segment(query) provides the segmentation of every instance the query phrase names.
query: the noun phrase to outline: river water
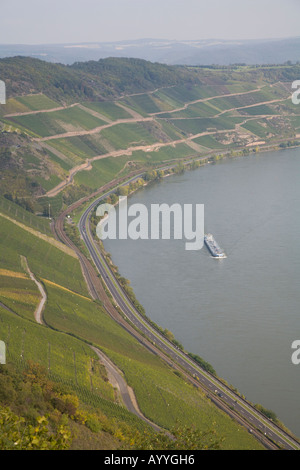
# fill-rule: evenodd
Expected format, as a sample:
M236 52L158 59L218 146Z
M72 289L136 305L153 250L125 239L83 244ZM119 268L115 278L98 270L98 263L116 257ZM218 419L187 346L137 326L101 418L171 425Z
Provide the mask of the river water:
M104 245L122 275L129 279L139 302L143 305L148 316L159 325L172 331L187 350L199 355L212 364L218 375L234 386L252 402L261 404L274 412L296 435L300 436L300 366L292 363L292 342L300 339L300 209L300 148L223 160L215 164L208 164L194 171L188 171L181 175L172 176L139 191L129 198L128 204L139 203L145 204L149 209L151 204L158 203L205 204L205 232L211 232L227 254L227 258L222 260L213 259L205 247L198 251L185 251L185 240L105 240Z

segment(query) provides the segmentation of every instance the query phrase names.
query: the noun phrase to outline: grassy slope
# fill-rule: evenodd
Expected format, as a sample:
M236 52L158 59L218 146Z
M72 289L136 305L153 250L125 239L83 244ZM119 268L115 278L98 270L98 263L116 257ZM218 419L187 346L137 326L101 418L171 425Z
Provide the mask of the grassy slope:
M47 235L52 236L49 220L48 218L39 217L34 214L29 212L23 208L19 205L12 202L1 196L0 197L0 212L27 226Z
M135 390L140 408L150 419L154 420L164 427L169 428L178 420L183 424L193 424L201 429L211 428L213 422L218 435L224 437L223 448L260 448L249 434L211 404L204 395L175 374L172 369L145 349L109 317L100 306L87 297L78 262L74 259L56 252L55 248L3 219L1 223L1 268L19 273L23 273L19 255L26 256L31 270L44 284L48 299L44 313L44 317L48 327L36 324L33 318L33 313L38 297L37 289L31 280L7 275L1 277L0 301L16 313L13 314L0 307L0 325L1 337L8 344L9 358L14 361L21 356L25 359L33 359L47 367L53 375L58 375L65 381L80 389L81 397L89 401L91 392L97 388L100 393L100 407L118 417L119 412L115 405L108 406L107 401L112 403L114 397L111 389L99 374L91 374L91 361L95 363L95 355L84 341L99 346L123 371L128 382ZM61 287L78 291L79 295ZM49 279L53 284L42 280Z
M63 252L54 246L24 230L1 216L1 267L14 270L18 272L22 271L21 264L20 255L26 256L28 260L29 265L36 276L48 279L83 295L87 295L87 288L84 280L82 276L78 260Z

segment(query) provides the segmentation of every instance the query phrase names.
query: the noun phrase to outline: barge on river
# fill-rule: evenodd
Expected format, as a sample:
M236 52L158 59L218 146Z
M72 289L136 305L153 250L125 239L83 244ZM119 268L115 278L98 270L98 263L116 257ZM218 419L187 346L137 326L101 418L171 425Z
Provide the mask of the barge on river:
M214 258L225 258L227 257L225 253L220 247L214 238L212 234L208 234L204 236L204 242L211 254Z

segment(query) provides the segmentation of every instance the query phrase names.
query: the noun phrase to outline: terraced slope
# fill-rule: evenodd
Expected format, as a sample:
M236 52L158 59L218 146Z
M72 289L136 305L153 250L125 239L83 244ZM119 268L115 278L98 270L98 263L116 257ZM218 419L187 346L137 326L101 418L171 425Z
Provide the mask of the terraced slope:
M230 70L223 72L221 80L219 71L210 72L197 70L197 79L205 82L165 86L150 91L130 94L111 100L78 101L62 106L57 102L41 93L9 98L7 104L2 110L2 139L8 154L2 164L9 180L13 177L9 169L20 171L24 168L21 185L25 196L57 196L62 190L68 200L70 192L78 194L87 193L88 188L95 189L116 176L125 175L129 169L148 169L159 163L167 162L181 158L193 158L217 152L259 149L270 146L291 145L298 142L299 136L298 124L299 112L297 107L291 105L291 90L289 81L278 81L278 71L269 69L260 75L251 70L251 82L244 81L250 69L246 68L245 74L242 69L233 74ZM45 199L35 199L35 207L47 211ZM4 183L4 190L10 194L9 188ZM207 85L208 76L212 83ZM111 165L112 158L117 161ZM69 185L76 186L70 190Z

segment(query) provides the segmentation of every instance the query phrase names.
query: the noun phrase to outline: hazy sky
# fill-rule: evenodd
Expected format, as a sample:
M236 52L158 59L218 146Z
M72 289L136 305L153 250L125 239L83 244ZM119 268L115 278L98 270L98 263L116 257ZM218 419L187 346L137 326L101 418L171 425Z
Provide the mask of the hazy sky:
M145 38L181 39L203 39L207 38L240 39L270 38L300 36L300 0L0 0L0 15L1 21L0 44L26 44L104 42Z

